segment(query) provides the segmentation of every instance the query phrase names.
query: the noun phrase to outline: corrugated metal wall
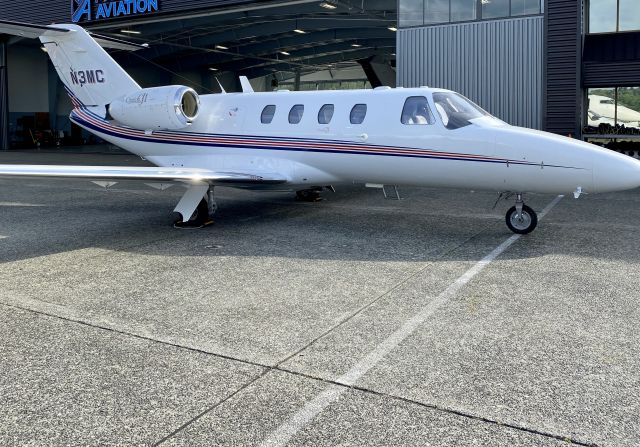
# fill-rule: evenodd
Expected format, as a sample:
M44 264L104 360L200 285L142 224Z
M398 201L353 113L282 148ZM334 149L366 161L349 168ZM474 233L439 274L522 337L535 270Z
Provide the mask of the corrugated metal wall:
M640 86L640 32L623 32L625 33L585 35L583 51L583 87Z
M547 0L546 14L545 77L546 81L545 106L543 113L544 121L543 125L545 130L565 135L570 134L579 135L581 131L582 111L581 113L582 95L580 82L581 76L581 65L582 35L581 31L582 15L582 0Z
M9 145L8 124L8 82L7 59L7 47L6 40L0 35L0 150L7 150Z
M603 63L591 62L585 62L583 65L583 86L587 88L594 87L610 87L614 86L625 87L635 87L640 86L640 60L636 61L618 62L607 62Z
M458 91L476 102L491 113L511 124L541 129L542 121L543 70L543 16L525 18L443 25L399 30L397 44L397 60L398 86L413 87L425 85Z

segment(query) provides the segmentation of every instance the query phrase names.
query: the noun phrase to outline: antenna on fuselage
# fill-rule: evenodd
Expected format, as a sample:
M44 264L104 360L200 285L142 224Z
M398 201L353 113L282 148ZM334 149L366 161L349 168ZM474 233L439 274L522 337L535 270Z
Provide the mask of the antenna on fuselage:
M254 90L246 76L241 76L239 77L242 88L243 93L252 93L255 91Z
M219 86L221 91L221 93L227 93L226 91L217 77L215 77L215 79Z

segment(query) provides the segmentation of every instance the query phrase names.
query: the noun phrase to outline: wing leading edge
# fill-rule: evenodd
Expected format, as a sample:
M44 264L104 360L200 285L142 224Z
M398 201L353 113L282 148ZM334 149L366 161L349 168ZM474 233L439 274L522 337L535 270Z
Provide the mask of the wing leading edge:
M0 165L0 178L40 178L63 179L108 180L122 181L129 180L168 182L175 181L191 183L207 183L213 185L266 185L287 183L287 178L277 174L250 174L246 173L213 171L207 169L175 167L122 167L98 166L36 165Z
M167 188L160 183L180 182L186 184L187 190L174 210L182 216L182 221L187 222L204 198L212 206L213 194L212 186L227 186L243 188L259 188L263 186L287 183L289 179L277 174L250 174L246 173L213 171L207 169L175 167L126 167L92 166L44 165L0 165L0 179L25 178L72 179L79 179L92 181L104 187L112 186L119 181L144 181L147 185L161 189Z

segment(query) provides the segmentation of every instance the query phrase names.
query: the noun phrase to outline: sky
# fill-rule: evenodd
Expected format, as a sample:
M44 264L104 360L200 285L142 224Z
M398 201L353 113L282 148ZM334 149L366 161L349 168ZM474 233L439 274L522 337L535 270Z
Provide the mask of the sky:
M617 0L591 0L589 8L590 19L589 20L589 31L592 33L605 32L615 32L617 19L616 6ZM640 30L640 0L620 0L620 31Z

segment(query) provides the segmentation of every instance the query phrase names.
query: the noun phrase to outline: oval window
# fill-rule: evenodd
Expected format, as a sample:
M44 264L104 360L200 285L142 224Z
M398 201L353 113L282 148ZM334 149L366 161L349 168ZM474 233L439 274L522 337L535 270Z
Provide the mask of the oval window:
M270 124L272 121L274 117L276 109L276 105L267 105L263 110L261 116L261 123L266 124Z
M366 116L367 110L367 104L356 104L352 109L350 115L350 120L351 124L362 124Z
M291 109L289 113L289 123L292 124L299 124L303 116L304 110L304 105L298 104L299 105L294 105Z
M326 104L321 107L321 108L318 114L318 123L321 124L328 124L331 122L334 112L334 105L332 104Z

